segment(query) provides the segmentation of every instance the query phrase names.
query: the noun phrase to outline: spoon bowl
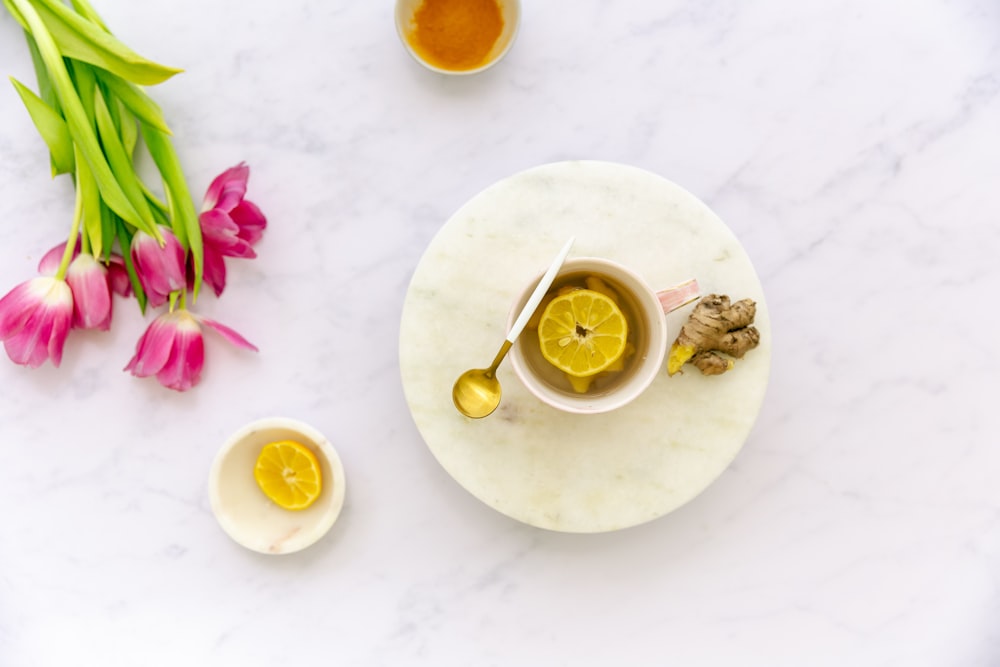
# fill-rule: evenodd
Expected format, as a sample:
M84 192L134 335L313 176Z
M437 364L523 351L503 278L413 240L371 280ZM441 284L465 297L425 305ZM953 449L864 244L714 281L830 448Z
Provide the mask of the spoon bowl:
M501 395L501 386L493 369L471 369L462 374L455 383L453 390L453 401L460 412L471 418L483 418L493 413L500 403Z

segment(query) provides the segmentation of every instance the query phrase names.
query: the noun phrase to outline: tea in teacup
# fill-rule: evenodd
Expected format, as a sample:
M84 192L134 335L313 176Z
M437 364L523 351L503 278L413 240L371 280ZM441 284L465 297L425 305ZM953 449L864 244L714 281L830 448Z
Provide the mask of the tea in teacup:
M544 402L561 410L580 413L606 412L625 405L643 392L654 379L663 362L667 341L665 312L687 302L687 296L697 296L698 286L693 280L671 290L656 293L634 272L609 260L594 258L574 258L566 261L545 298L512 349L512 363L516 374L529 391ZM538 279L522 292L511 311L511 320L520 312Z
M525 361L539 377L554 388L567 392L599 394L611 390L634 371L637 360L648 353L648 324L643 319L631 293L607 274L590 271L561 274L556 280L523 333Z

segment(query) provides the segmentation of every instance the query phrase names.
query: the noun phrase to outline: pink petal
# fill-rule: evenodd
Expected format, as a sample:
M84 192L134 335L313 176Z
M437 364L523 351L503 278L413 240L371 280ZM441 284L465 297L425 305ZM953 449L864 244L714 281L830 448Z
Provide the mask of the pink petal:
M242 162L238 165L228 169L215 178L210 185L205 196L202 209L204 211L217 208L227 212L237 205L245 195L249 172L249 168Z
M45 253L39 262L38 267L38 272L43 275L48 276L53 276L57 272L66 248L66 241L55 246ZM75 245L73 256L75 258L80 251L80 241L78 239Z
M35 284L35 280L29 280L16 286L5 295L0 301L0 337L6 338L20 330L40 301L40 287Z
M224 242L228 239L237 235L239 231L239 227L226 211L216 208L199 213L199 221L202 232L203 238L220 242Z
M136 377L148 377L160 372L169 359L175 338L178 334L178 329L188 323L179 319L180 312L162 314L153 321L138 341L135 354L124 370L129 371ZM196 329L198 323L188 316Z
M240 227L231 219L228 214L218 209L214 209L200 214L199 219L203 234L203 238L206 246L214 246L223 256L245 257L256 255L248 243L240 237Z
M70 330L72 322L72 318L61 315L54 319L48 343L48 352L52 360L53 366L58 367L61 363L64 346Z
M39 277L24 283L0 300L0 310L5 321L3 331L4 345L8 355L15 363L36 368L50 358L55 366L60 365L64 345L70 328L73 309L73 298L69 286L63 281L48 277ZM7 317L8 309L15 306L21 310L17 317Z
M39 368L49 356L48 349L48 338L51 333L51 323L46 324L44 319L40 320L36 310L29 318L26 326L12 336L4 340L5 349L10 359L15 363L33 368Z
M256 244L262 237L267 224L266 218L257 206L248 200L244 200L230 212L230 216L236 223L240 227L239 236L251 245Z
M212 288L216 296L220 296L224 290L226 283L226 279L227 273L223 255L216 250L213 246L207 245L204 247L203 258L204 263L203 270L203 281Z
M112 254L107 266L109 286L114 293L124 297L130 297L132 294L132 285L123 259L118 255Z
M107 270L89 254L83 253L73 260L67 272L66 280L72 290L74 307L73 326L85 329L109 330L111 321L112 305Z
M167 362L156 376L161 385L177 391L185 391L196 385L199 381L204 362L204 343L200 330L179 331Z
M151 308L155 309L165 305L169 299L169 293L159 292L148 288L144 288L147 299L147 305Z
M34 310L28 320L24 328L4 341L5 349L10 359L15 363L35 368L41 366L48 357L48 338L51 333L51 324L38 316L38 310Z
M218 332L221 335L230 343L237 347L253 351L258 351L258 348L248 341L241 335L234 330L218 322L205 318L199 318L202 323Z
M162 248L154 238L142 231L137 232L132 240L130 250L135 268L151 305L156 307L164 303L171 292L182 289L185 285L185 264L184 251L176 237L168 228L160 227L165 242Z

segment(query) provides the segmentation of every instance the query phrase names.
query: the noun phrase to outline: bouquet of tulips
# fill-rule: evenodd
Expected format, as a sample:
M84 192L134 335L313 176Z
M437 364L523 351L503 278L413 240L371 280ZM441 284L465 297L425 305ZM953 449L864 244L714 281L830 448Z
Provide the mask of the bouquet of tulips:
M154 376L166 387L183 392L198 383L204 361L203 324L241 348L257 349L229 327L195 314L189 309L204 282L219 296L226 285L225 258L252 258L267 222L262 212L245 198L249 169L242 163L221 173L209 186L200 213L196 210L161 110L142 88L162 82L180 71L143 58L116 39L86 0L0 0L24 30L38 82L38 94L16 80L11 79L49 151L53 175L66 174L75 184L75 208L67 240L45 254L38 267L40 275L16 286L0 300L0 337L12 362L36 368L48 360L58 367L69 332L74 328L108 330L112 318L112 294L134 298L140 309L167 307L145 331L125 369L138 377ZM148 153L159 179L162 198L141 178L136 162Z

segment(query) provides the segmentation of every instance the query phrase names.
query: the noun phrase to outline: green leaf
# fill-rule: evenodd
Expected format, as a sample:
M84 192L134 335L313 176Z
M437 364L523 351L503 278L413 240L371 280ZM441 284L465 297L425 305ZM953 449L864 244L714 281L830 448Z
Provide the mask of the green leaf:
M11 81L15 87L39 133L49 148L53 170L53 176L64 173L72 173L74 165L73 142L65 122L61 115L47 104L37 95L11 76Z
M153 216L146 199L133 163L121 141L107 105L99 89L95 89L94 104L98 133L112 172L125 196L144 221L150 222L137 227L156 237L160 236L152 225Z
M138 131L136 127L134 117L117 99L98 78L97 83L97 89L104 100L114 126L116 134L126 154L134 165L134 150ZM98 70L88 67L95 75Z
M63 59L40 17L28 0L10 0L27 24L37 44L39 53L61 104L68 129L73 140L81 149L81 153L90 166L100 189L102 197L113 210L134 226L151 228L158 239L159 233L149 218L143 219L128 200L112 173L68 72Z
M170 187L165 184L165 192L170 218L177 221L183 214L178 211L178 204L171 192ZM173 227L174 233L183 248L189 248L189 244L187 236L187 225L179 224Z
M77 167L76 176L77 197L82 201L83 232L89 241L91 252L96 258L108 253L112 244L114 231L106 229L103 221L100 195L98 187L89 166L79 153L80 149L76 148Z
M114 104L117 109L119 133L122 143L126 150L129 156L134 156L136 147L138 140L138 130L137 121L135 117L125 105L119 101Z
M114 240L117 233L118 225L121 219L102 201L98 198L98 210L100 218L101 230L102 238L107 240L103 249L103 258L106 262L110 257ZM122 248L123 253L128 253L128 245L126 242ZM118 243L122 243L121 238Z
M203 275L203 245L200 225L197 212L187 186L183 171L168 135L157 129L147 125L142 125L141 130L144 141L162 177L167 198L167 204L171 212L173 229L178 239L182 239L192 258L194 278L192 288L193 299L197 299Z
M63 55L89 63L112 72L126 80L142 85L151 85L163 82L183 70L165 66L144 58L133 51L104 29L102 25L95 23L76 13L60 0L33 0L35 9ZM21 5L25 0L8 0L21 9L21 16L27 19L26 13Z
M38 85L39 96L45 103L62 116L62 109L55 91L53 87L35 41L27 30L25 30L25 36L31 57ZM50 162L53 175L60 173L59 168L56 164L55 160L50 154Z
M71 0L71 4L77 13L94 23L106 32L110 32L96 11L84 0Z
M171 221L170 212L166 209L160 209L153 205L155 203L160 203L157 201L150 200L151 207L154 217L158 223L171 228Z
M166 123L159 105L135 85L111 73L100 70L94 70L97 77L107 88L110 93L115 96L140 120L170 134L170 130Z
M16 7L11 0L2 0L5 7L15 20L27 31L27 24Z
M90 127L96 130L96 119L94 107L94 100L97 83L92 68L85 63L73 60L67 60L66 62L76 93L79 98Z
M163 202L152 192L148 188L144 182L140 181L145 195L155 215L159 214L168 226L170 226L169 219L169 210L167 205Z
M30 52L38 86L39 96L51 107L61 114L62 112L57 96L50 79L46 68L39 52L37 44L29 32L25 31L25 36Z

